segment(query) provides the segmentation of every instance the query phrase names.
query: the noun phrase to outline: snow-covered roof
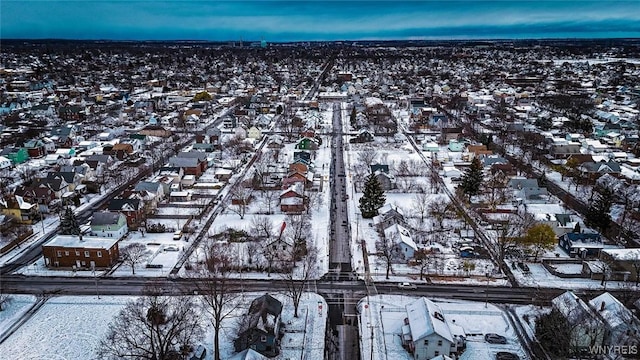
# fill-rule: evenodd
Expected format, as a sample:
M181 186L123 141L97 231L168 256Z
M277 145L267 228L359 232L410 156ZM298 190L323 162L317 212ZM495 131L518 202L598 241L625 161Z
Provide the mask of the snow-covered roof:
M634 317L632 313L617 299L608 292L604 292L604 293L590 300L589 304L607 323L611 328L615 328L622 324L626 323L629 324L632 320L638 327L638 319Z
M443 313L438 305L423 297L405 306L411 330L411 335L414 342L432 334L436 334L451 342L454 341L449 328L448 324L444 318Z
M636 261L640 260L640 248L630 248L628 249L605 249L601 250L615 260L628 261Z
M394 224L384 229L385 238L390 239L397 243L401 242L410 247L416 250L418 249L416 244L412 238L409 230L402 226L398 224Z
M81 241L80 236L72 235L57 235L45 244L42 246L50 246L65 247L69 248L74 247L80 248L97 249L103 249L107 250L111 248L114 244L118 242L119 238L95 237L91 236L91 237L84 236Z

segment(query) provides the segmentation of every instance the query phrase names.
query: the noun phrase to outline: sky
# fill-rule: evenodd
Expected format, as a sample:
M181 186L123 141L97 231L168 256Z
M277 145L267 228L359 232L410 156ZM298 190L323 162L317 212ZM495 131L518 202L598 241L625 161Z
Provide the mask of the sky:
M99 40L173 40L250 41L263 39L270 42L354 40L451 39L491 39L552 38L605 38L640 37L640 0L621 1L615 0L591 0L487 1L483 0L413 1L292 1L263 0L259 1L126 0L1 0L0 5L0 39L38 39L47 38Z

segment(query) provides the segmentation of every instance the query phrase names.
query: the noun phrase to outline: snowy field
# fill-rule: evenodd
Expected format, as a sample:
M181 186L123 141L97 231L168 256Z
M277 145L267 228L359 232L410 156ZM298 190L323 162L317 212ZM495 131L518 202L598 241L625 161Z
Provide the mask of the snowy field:
M498 351L506 351L518 354L521 359L529 359L518 340L514 330L501 309L491 304L487 306L483 303L462 301L434 300L442 309L447 320L463 328L466 334L467 347L459 360L482 360L493 359ZM373 359L412 359L411 355L403 348L400 339L404 320L407 316L405 306L419 298L395 295L380 295L362 299L358 305L361 316L360 324L361 340L361 353L373 354ZM507 344L489 344L484 339L485 333L495 333L507 337Z
M11 354L11 359L30 359L34 360L43 359L69 360L86 359L95 359L95 350L100 341L105 335L109 324L113 316L117 314L132 297L118 297L104 296L99 299L91 297L65 296L50 299L28 320L20 327L4 342L0 346L0 354Z
M78 296L63 296L49 299L43 306L4 342L0 344L0 354L11 354L11 359L48 360L52 359L61 360L96 359L95 352L100 341L105 337L110 322L128 302L135 300L135 297L117 296L86 297ZM299 357L303 354L306 359L319 359L323 357L326 326L327 305L323 298L313 293L304 293L301 299L298 318L293 317L293 305L288 297L281 294L271 294L283 303L282 319L285 334L282 340L281 354L273 359L281 360ZM228 358L234 354L233 343L238 317L246 311L251 301L263 293L246 293L241 296L243 304L234 315L223 322L222 341L222 359ZM28 307L35 302L35 297L18 295L5 311L0 312L0 333L6 329L21 316ZM202 342L208 351L205 360L213 360L213 333L209 327Z

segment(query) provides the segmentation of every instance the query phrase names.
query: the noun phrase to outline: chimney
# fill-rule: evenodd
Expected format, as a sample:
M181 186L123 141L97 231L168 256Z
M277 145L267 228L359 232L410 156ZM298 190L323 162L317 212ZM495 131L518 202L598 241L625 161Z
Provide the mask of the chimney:
M83 235L81 231L79 234L79 241L82 241L80 242L85 241L83 239Z
M601 303L600 310L601 312L604 311L605 307L605 303L603 300Z

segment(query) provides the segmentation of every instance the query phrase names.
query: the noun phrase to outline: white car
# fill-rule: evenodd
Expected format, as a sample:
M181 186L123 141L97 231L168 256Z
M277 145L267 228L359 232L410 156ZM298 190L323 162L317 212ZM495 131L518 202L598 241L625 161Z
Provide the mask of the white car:
M399 283L398 286L399 289L406 289L415 290L417 289L417 285L412 283L405 282L403 283Z

